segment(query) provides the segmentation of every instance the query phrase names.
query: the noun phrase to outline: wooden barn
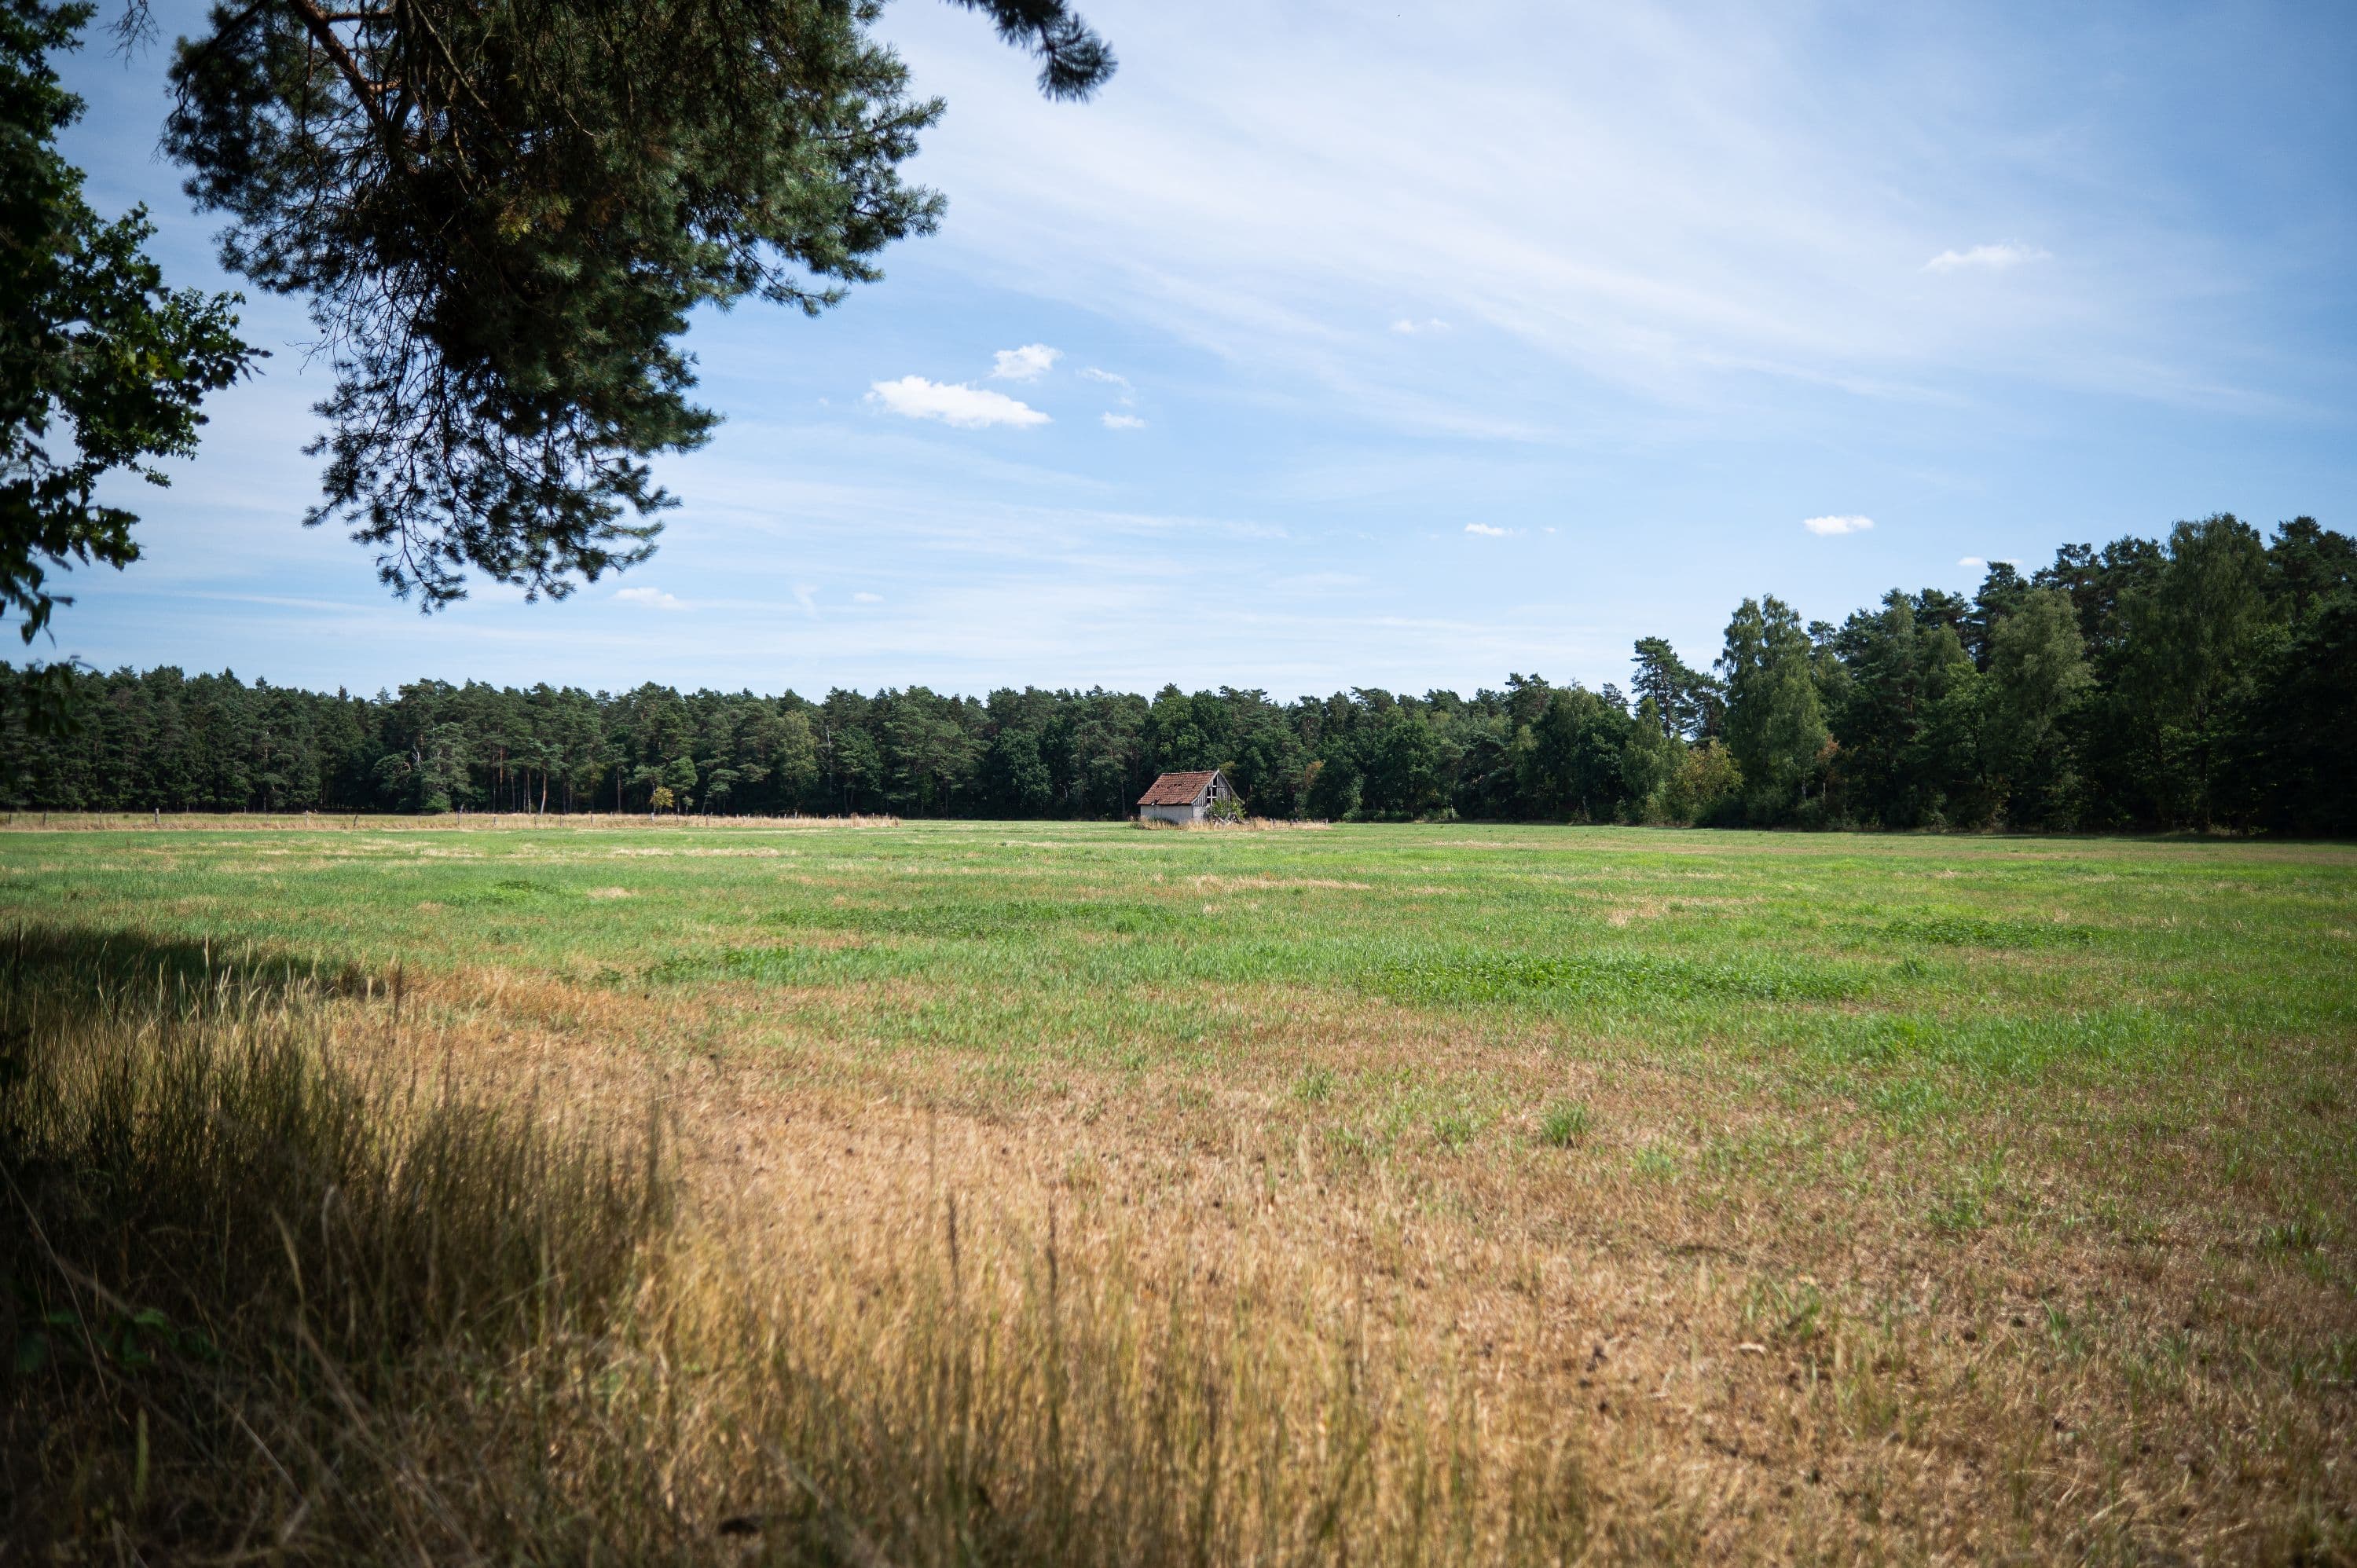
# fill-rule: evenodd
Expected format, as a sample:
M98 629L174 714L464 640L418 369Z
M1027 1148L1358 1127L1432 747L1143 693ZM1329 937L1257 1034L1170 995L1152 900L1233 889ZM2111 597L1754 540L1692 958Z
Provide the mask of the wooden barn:
M1179 823L1202 822L1216 800L1239 799L1222 769L1163 773L1137 801L1140 818Z

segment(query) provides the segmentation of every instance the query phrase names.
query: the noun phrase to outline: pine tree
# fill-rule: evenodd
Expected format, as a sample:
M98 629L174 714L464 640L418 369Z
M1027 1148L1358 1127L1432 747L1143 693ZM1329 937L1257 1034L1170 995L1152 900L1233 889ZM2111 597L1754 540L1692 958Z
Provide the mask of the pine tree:
M382 580L430 609L463 596L470 572L551 597L646 558L671 496L651 481L650 457L700 446L718 416L689 402L694 366L679 343L693 310L753 296L814 314L878 274L874 257L892 242L933 228L942 200L899 174L942 105L913 95L901 61L874 37L878 0L363 0L328 9L310 0L217 5L207 35L178 46L167 141L199 205L229 215L223 262L264 288L307 298L329 348L337 386L324 403L324 498L307 521L341 522L377 551ZM1113 72L1112 52L1058 0L962 0L1042 59L1041 86L1052 97L1083 97Z

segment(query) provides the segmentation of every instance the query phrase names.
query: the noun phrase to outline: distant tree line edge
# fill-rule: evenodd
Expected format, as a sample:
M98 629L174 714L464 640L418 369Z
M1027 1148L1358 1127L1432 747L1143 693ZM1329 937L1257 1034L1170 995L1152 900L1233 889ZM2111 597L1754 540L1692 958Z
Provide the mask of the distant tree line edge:
M2231 515L2177 524L2166 539L2067 546L2033 574L1993 564L1975 596L1895 590L1839 623L1808 620L1773 596L1742 601L1711 670L1694 669L1663 639L1638 641L1628 691L1511 675L1501 690L1405 695L1370 687L1282 703L1259 691L1000 690L980 698L908 689L770 696L645 685L624 693L420 682L378 696L330 695L178 671L74 671L74 733L30 733L14 700L0 728L0 787L13 809L58 811L699 811L725 814L891 812L912 817L1117 819L1159 771L1222 766L1258 815L1328 820L1476 820L1909 829L2140 830L2223 827L2320 836L2357 833L2357 542L2301 517L2267 538ZM9 682L55 679L54 668L5 671Z

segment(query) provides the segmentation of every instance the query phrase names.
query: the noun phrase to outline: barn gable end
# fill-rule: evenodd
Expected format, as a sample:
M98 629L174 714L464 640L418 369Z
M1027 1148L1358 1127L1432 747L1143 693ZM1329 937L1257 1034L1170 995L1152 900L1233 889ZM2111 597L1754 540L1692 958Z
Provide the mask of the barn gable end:
M1200 822L1205 818L1214 801L1238 798L1222 769L1164 773L1137 801L1141 819L1183 823Z

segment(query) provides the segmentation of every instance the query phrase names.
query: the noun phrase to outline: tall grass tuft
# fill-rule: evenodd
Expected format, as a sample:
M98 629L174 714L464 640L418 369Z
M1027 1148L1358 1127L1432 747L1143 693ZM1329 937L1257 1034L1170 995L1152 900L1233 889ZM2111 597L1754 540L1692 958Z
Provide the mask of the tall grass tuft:
M383 991L272 965L19 937L0 1015L1 1332L11 1364L0 1420L0 1560L852 1563L1566 1561L1589 1544L1590 1504L1575 1436L1499 1386L1407 1360L1353 1305L1286 1316L1248 1288L1202 1289L1186 1266L967 1214L945 1194L923 1234L885 1259L788 1268L686 1199L658 1112L619 1125L518 1098L495 1099L410 1066Z
M581 1413L571 1383L628 1326L670 1210L658 1139L555 1125L439 1085L337 1060L322 988L277 967L221 965L193 978L167 956L142 980L125 980L121 951L20 945L4 1020L9 1064L0 1099L0 1165L11 1222L0 1228L1 1328L14 1365L1 1441L16 1546L92 1537L153 1543L155 1550L440 1557L480 1543L487 1508L508 1533L557 1542L578 1530L502 1451L561 1452Z

